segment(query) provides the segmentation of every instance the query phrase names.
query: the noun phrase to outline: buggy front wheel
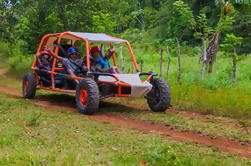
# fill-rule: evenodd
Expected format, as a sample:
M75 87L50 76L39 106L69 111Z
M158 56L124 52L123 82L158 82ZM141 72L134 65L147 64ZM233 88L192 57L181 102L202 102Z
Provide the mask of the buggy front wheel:
M98 110L99 104L99 92L98 87L96 83L93 79L87 78L85 78L80 81L76 88L76 105L80 112L86 115L91 115Z
M29 72L30 73L28 73L24 76L22 88L22 93L24 98L33 99L35 97L36 89L36 78L34 74Z
M153 79L151 82L152 86L152 90L148 93L146 97L148 104L152 111L157 112L162 112L166 110L170 105L171 99L170 89L168 85L164 80L160 79Z

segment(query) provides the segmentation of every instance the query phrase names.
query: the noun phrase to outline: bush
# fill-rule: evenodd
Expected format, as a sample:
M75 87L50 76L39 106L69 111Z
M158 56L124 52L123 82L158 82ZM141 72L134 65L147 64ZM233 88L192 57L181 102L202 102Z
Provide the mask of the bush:
M14 46L10 46L9 44L5 44L8 45L8 53L6 51L5 53L7 60L6 66L8 67L8 74L20 78L22 78L24 74L31 70L31 66L34 59L34 55L25 55L27 52L27 43L21 40L19 40Z
M8 57L9 53L9 46L10 48L9 43L1 41L0 42L0 54L6 57Z
M185 46L181 46L181 53L185 53L189 56L191 57L200 56L201 54L201 48L197 46L195 47L187 46L189 45L183 45Z
M34 56L30 55L31 56L17 55L15 56L13 56L8 59L7 64L8 70L8 74L12 75L16 77L21 78L25 75L24 74L30 71L31 71L31 66L34 59Z
M3 65L6 61L10 54L9 51L10 50L9 47L9 43L1 41L0 42L0 56L1 62L0 60L0 65Z

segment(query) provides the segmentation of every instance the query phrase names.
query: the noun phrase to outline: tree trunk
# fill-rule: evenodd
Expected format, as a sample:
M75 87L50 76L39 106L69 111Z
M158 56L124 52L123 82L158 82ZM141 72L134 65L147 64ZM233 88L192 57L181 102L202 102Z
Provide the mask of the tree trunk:
M120 53L121 67L121 71L123 74L124 68L123 59L122 50L122 46L120 46Z
M236 49L234 48L233 62L233 80L231 81L236 82L236 66L237 62L236 55Z
M216 55L218 50L220 37L221 36L221 32L220 31L216 31L213 35L213 36L209 43L207 50L207 55L209 66L209 68L208 73L212 73L213 67L213 65L216 59Z
M140 63L141 73L143 70L143 60L141 60Z
M213 69L213 65L216 59L216 55L219 47L219 45L221 34L221 27L222 21L224 17L224 15L225 9L224 4L220 4L221 11L220 16L219 23L218 21L217 27L215 33L214 33L212 38L209 43L207 50L207 55L209 66L209 68L208 73L212 73Z
M160 79L162 76L162 70L163 56L163 48L161 48L161 52L160 61Z
M203 37L201 38L202 42L202 45L203 49L202 50L203 64L201 75L201 76L203 80L205 72L207 61L207 54L206 47L205 38Z
M179 70L178 75L177 81L179 82L180 80L181 74L181 70L180 57L180 44L178 39L176 36L176 39L178 47L178 72Z
M168 60L167 73L167 81L168 79L168 75L170 64L170 59L171 61L170 57L170 53L168 48L168 44L167 47Z

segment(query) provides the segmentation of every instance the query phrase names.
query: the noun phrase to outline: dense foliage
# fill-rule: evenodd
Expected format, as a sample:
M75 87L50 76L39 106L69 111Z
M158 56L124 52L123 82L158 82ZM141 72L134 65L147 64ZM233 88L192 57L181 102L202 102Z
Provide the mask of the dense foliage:
M132 40L131 42L139 42L143 45L156 44L154 45L166 44L168 40L177 37L184 43L191 45L197 45L199 41L194 35L194 31L188 23L191 15L196 18L200 15L208 18L207 23L210 27L216 27L220 16L220 8L216 5L215 1L209 0L184 0L183 9L183 13L179 13L176 9L180 5L179 1L171 0L167 1L163 0L91 0L84 1L72 0L73 1L61 0L54 1L46 0L2 0L0 3L0 36L2 40L15 44L19 39L23 40L27 43L28 51L33 54L43 34L67 31L98 32L103 32L111 34L128 34L126 37ZM249 28L250 18L244 7L250 7L238 4L234 6L238 9L234 20L236 20L232 26L224 29L223 37L227 33L234 33L243 38L243 44L237 52L245 53L249 53L251 49L249 42L251 33Z

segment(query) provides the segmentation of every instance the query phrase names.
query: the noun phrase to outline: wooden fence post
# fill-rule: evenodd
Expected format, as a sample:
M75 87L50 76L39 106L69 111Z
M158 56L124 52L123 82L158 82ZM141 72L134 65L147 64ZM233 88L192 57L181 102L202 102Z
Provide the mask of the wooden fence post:
M181 75L181 70L180 57L180 44L178 39L176 36L176 39L178 47L178 71L179 71L177 80L179 83Z
M169 49L167 44L167 48L168 60L167 73L167 81L168 79L168 75L170 64L170 59L171 61L170 56L170 54Z
M232 82L235 83L236 81L236 68L237 60L236 55L237 57L236 48L234 48L233 62L233 78Z
M161 48L161 52L160 61L160 79L162 76L162 69L163 55L163 48Z
M132 74L134 74L135 69L134 64L132 61Z
M122 50L122 46L120 46L120 53L121 67L121 71L123 74L124 68L123 59Z
M205 38L203 37L201 38L202 42L203 48L202 52L203 64L201 75L202 79L204 79L205 70L206 70L207 56L206 45Z
M140 60L140 64L141 72L143 71L143 60Z

